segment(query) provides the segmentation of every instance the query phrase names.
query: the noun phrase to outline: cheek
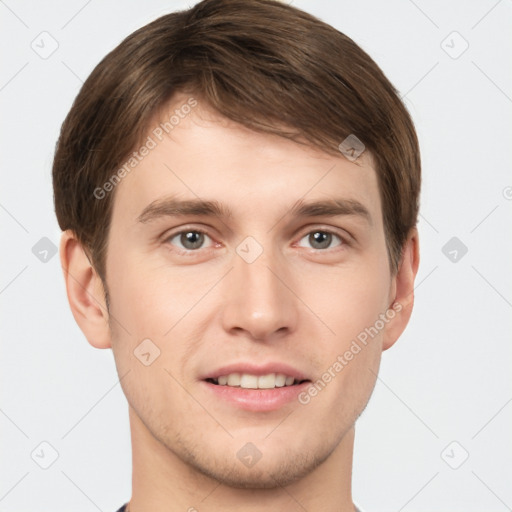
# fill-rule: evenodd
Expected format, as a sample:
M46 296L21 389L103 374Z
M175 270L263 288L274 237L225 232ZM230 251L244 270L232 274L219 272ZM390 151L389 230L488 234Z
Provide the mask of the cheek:
M366 265L343 267L327 272L320 270L303 284L299 294L304 301L330 329L330 333L326 332L331 341L328 345L333 346L332 339L337 349L342 349L347 342L357 337L359 333L372 326L387 309L387 299L389 291L389 276L379 263Z
M161 263L153 263L150 258L144 259L139 256L128 256L119 265L111 269L109 286L111 290L112 314L124 322L131 333L136 336L140 336L162 338L180 319L185 318L186 314L198 301L211 284L208 276L195 272L192 266L178 268L172 271Z
M188 296L185 290L185 283L168 277L166 272L157 270L135 259L125 258L123 262L110 272L111 315L112 347L118 372L123 390L130 404L141 418L150 418L157 424L166 425L165 414L171 403L174 411L187 411L187 398L176 381L183 382L183 376L178 370L182 365L176 363L185 359L187 345L175 341L186 325L186 313L190 308Z
M175 383L166 371L170 372L181 381L185 378L187 365L191 351L195 350L198 342L204 338L204 327L202 323L210 312L205 309L207 301L201 299L219 278L212 273L199 273L191 266L172 269L160 262L154 262L149 258L127 255L119 265L111 267L109 289L111 296L111 305L112 345L118 370L120 376L130 370L129 381L145 383L154 390L175 387ZM143 394L142 390L133 388L133 394L140 398ZM143 364L154 359L148 368ZM161 396L163 404L169 399ZM144 408L144 400L139 407Z
M387 324L380 319L387 309L387 298L389 290L389 277L386 269L377 262L360 269L338 269L327 278L316 280L317 286L308 290L304 287L304 294L308 294L306 301L333 333L323 330L326 334L317 339L317 354L322 356L318 367L320 372L317 393L323 395L325 400L338 410L348 411L353 407L352 413L359 413L367 402L374 385L380 361L383 332Z

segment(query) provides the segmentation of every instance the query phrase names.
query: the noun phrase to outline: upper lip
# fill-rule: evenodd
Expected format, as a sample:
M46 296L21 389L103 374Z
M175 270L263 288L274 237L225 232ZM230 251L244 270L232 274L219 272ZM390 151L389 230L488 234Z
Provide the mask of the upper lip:
M202 380L209 379L216 379L221 376L225 376L233 373L248 374L259 376L267 375L274 373L278 374L278 373L293 377L297 380L308 380L307 376L299 370L287 364L279 362L270 362L263 364L256 364L252 362L240 362L222 366L209 372L202 377Z

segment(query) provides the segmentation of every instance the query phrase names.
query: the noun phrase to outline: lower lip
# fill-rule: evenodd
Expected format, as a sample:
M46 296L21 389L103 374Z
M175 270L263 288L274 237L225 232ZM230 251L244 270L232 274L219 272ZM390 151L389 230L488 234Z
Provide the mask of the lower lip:
M213 384L202 380L202 384L212 393L217 397L239 408L250 411L257 412L270 411L277 410L294 400L298 402L297 396L311 383L308 381L296 385L270 389L249 389Z

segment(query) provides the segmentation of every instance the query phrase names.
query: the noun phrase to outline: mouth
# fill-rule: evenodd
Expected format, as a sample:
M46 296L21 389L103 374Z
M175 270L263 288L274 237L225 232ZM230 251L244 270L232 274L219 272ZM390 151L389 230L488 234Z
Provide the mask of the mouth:
M204 376L201 380L205 390L211 398L217 400L222 404L253 412L274 411L294 402L299 405L297 397L311 382L304 374L289 365L276 363L259 366L252 364L239 364L226 366Z
M205 379L205 381L215 385L246 389L270 389L281 388L299 385L306 382L311 382L307 379L302 379L282 373L270 373L263 375L257 375L246 373L231 373L229 374Z

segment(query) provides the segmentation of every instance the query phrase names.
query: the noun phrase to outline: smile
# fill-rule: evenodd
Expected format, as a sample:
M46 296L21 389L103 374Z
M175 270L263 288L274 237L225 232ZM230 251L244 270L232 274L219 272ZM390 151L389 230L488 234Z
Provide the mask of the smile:
M305 381L298 379L292 376L288 376L282 373L271 373L259 376L247 373L229 373L231 374L219 376L218 378L212 378L206 379L206 381L220 386L224 386L247 389L269 389L285 387L297 385Z

